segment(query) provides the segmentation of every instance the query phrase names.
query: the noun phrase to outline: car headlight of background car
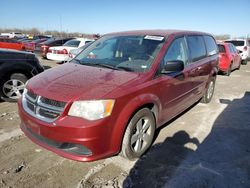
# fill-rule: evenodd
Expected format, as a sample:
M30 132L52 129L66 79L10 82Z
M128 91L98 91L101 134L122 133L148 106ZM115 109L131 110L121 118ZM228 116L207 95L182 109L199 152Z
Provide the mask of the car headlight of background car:
M91 100L89 101L75 101L70 108L68 115L72 116L81 117L90 120L97 120L108 116L111 115L115 100Z

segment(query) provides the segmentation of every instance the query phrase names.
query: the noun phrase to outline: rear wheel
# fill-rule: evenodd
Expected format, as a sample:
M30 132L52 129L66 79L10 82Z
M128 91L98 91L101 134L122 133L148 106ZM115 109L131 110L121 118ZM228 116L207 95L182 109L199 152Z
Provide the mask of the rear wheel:
M1 84L1 89L0 93L1 97L7 98L11 99L16 100L21 97L21 96L23 92L25 87L25 83L26 83L28 79L24 74L16 73L14 74L13 74L9 77L5 78Z
M132 117L132 118L129 123L125 132L125 133L122 144L121 155L126 158L130 160L134 160L144 154L147 149L151 146L153 139L155 131L155 119L153 114L148 108L144 108L140 110Z
M242 60L241 64L243 65L247 65L247 60Z
M213 96L215 87L215 78L212 78L208 85L207 89L203 97L202 98L201 102L204 103L209 103L211 100Z

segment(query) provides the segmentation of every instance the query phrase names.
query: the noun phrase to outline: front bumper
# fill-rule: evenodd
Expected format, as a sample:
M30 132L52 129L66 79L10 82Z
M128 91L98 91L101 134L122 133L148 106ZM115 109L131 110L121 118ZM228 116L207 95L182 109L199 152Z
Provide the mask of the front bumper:
M111 139L109 126L107 126L109 122L108 118L92 122L79 118L67 116L61 118L52 123L47 123L33 117L26 113L22 107L21 100L19 100L18 105L19 109L19 113L21 121L20 127L27 137L37 144L57 154L66 158L78 161L92 161L106 157L110 156L117 153L111 149Z

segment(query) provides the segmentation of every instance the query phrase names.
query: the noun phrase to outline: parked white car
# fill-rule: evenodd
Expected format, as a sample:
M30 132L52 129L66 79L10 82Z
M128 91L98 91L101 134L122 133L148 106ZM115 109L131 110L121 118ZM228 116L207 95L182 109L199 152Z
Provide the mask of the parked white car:
M20 38L25 37L25 34L23 34L19 32L12 32L8 33L1 33L1 37L2 36L10 38Z
M83 46L87 43L95 40L93 39L81 38L77 38L68 41L62 46L53 46L49 48L47 55L47 59L53 60L56 61L68 61L69 59L69 55L70 50L77 49Z
M247 61L250 60L250 45L248 40L246 39L232 39L230 40L226 40L225 42L234 44L234 45L239 52L241 56L242 60L242 64L247 64Z
M70 50L69 55L69 57L68 61L69 61L74 58L82 51L87 48L87 47L93 43L94 42L89 42L87 43L83 46L76 49L74 49Z

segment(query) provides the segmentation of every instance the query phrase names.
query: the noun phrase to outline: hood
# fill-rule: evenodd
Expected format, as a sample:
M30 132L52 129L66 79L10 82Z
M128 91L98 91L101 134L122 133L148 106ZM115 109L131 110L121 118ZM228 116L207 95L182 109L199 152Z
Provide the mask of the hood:
M138 78L140 74L131 72L113 70L104 68L93 67L71 63L67 63L51 69L50 69L32 78L29 82L27 87L32 91L37 94L55 100L67 102L71 100L87 100L100 99L111 92L125 84Z
M33 59L35 55L33 53L29 52L15 50L7 49L0 49L0 60L8 61L21 60Z

